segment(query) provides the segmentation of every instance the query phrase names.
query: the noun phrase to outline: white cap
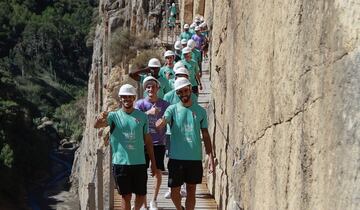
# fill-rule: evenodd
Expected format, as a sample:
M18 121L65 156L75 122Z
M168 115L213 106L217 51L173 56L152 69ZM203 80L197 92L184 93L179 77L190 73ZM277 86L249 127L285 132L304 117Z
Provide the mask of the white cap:
M135 87L131 86L133 85L127 84L125 84L120 87L118 95L120 96L125 95L131 95L136 96L137 94L136 95L136 91Z
M143 81L143 87L146 87L146 83L150 82L151 81L155 81L159 86L160 82L154 77L152 76L147 76Z
M177 90L178 90L189 85L191 85L190 81L186 78L184 77L180 77L176 79L174 83L174 89Z
M192 49L190 47L186 47L182 49L182 53L185 54L192 52Z
M187 47L191 48L192 49L196 46L196 42L192 39L189 39L187 42Z
M160 61L156 58L151 58L148 63L148 67L161 67L161 65Z
M173 51L169 50L164 53L164 58L171 56L174 56L175 55Z
M187 44L187 40L186 39L182 39L181 42L182 46L183 45Z
M176 41L174 45L174 49L177 50L181 50L182 48L181 42L180 41Z
M192 23L190 26L190 28L195 28L197 26L196 23Z
M178 67L180 68L176 69L176 72L174 69L175 75L182 74L189 76L189 74L188 70L184 67Z
M200 22L201 21L199 16L196 16L194 20L194 22Z
M202 29L198 26L196 26L195 29L195 31L200 31Z
M189 24L184 24L183 28L185 29L189 29Z
M172 3L173 8L175 5L175 3Z
M179 61L175 63L173 69L175 71L177 71L177 69L183 67L181 68L185 68L184 63L183 65L182 61Z

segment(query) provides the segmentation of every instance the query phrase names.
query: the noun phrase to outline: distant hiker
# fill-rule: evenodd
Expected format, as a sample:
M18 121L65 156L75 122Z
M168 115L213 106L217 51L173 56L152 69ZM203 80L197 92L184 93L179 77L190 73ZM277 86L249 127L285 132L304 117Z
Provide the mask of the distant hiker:
M180 34L179 38L180 40L185 39L186 41L190 39L191 39L191 38L193 34L192 33L191 34L189 30L189 26L188 24L184 24L183 28L183 32Z
M169 11L170 17L174 17L176 19L177 12L176 5L175 3L172 3L169 9Z
M175 81L175 89L181 101L179 103L169 106L165 112L164 116L156 122L156 126L160 129L168 124L171 128L170 147L168 167L169 172L168 185L171 189L171 198L177 210L193 210L196 202L195 194L196 190L196 185L201 183L203 174L202 159L202 142L204 142L205 149L209 159L209 173L213 172L215 167L210 136L208 130L208 123L205 109L197 104L192 102L191 97L192 90L190 81L185 78L180 78ZM181 206L180 186L184 183L186 183L187 194L185 204L185 208ZM203 139L201 139L200 132L201 132Z
M182 62L189 72L189 79L191 83L193 93L198 96L199 92L199 89L202 90L202 84L200 78L200 72L198 64L195 60L192 59L191 54L192 50L188 47L184 47L182 51L184 58L182 61Z
M159 75L164 78L168 80L173 79L174 77L174 71L173 71L175 55L173 51L169 50L164 53L165 62L166 62L164 66L160 68Z
M175 62L177 62L181 60L181 56L182 52L181 53L182 47L181 43L180 41L176 41L174 45L175 57Z
M129 73L129 76L133 79L140 82L142 85L143 80L148 76L152 76L156 78L160 83L160 89L157 94L159 98L163 98L164 94L171 90L168 83L167 79L160 77L159 73L161 65L160 61L156 58L151 58L148 63L148 67L132 72ZM144 91L144 97L148 94L146 93L148 92Z
M167 102L157 97L157 91L159 90L160 84L158 80L152 76L149 76L144 79L143 84L144 89L148 93L146 97L135 102L135 108L143 112L148 116L149 122L149 132L152 138L153 148L156 164L159 170L165 171L164 160L166 148L165 149L166 137L166 128L156 129L155 122L162 117L166 109L170 104ZM150 202L150 210L158 210L157 199L160 188L162 177L160 173L156 175L156 179L154 193L152 200ZM149 156L145 147L145 155L147 169L149 166ZM145 208L147 208L146 198L145 200Z
M192 51L191 56L192 60L196 61L199 67L200 75L201 78L202 74L202 55L201 51L196 48L195 45L196 47L196 43L193 39L189 39L187 43L187 47L191 48ZM184 57L181 58L184 59Z
M204 43L205 39L205 38L201 33L201 28L198 26L196 26L195 29L196 34L195 34L190 38L195 41L196 45L195 47L199 50L202 51L202 47Z
M153 176L159 173L155 160L152 141L148 128L148 116L139 110L134 109L133 104L136 98L136 91L134 87L128 84L126 84L120 87L119 94L122 108L116 111L110 112L102 111L96 120L94 127L97 128L101 128L110 125L110 140L112 151L112 157L113 173L119 194L123 197L124 209L130 210L132 193L136 194L135 201L135 210L139 210L144 201L145 196L147 192L147 170L145 162L144 145L145 144L149 158L151 161L151 174Z
M186 47L187 45L187 41L189 40L183 39L182 38L180 42L182 46L182 49Z

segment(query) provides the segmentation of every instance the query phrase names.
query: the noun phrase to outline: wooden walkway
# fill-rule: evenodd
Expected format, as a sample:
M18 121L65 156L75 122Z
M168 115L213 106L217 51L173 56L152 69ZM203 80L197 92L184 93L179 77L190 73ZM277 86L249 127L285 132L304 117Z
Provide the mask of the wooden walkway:
M217 210L217 205L213 197L209 192L207 188L206 181L206 174L203 178L203 184L197 185L196 196L196 203L195 210ZM208 61L203 61L203 74L201 80L203 85L203 89L199 95L199 104L206 109L207 109L210 100L211 94L211 90L209 76L210 78L209 71L209 65ZM159 194L157 199L158 205L158 210L174 210L175 208L171 200L172 199L165 199L164 194L168 191L167 184L168 179L168 175L162 175L162 183ZM155 179L149 175L148 183L147 187L148 191L147 197L147 201L148 207L153 195L155 184ZM117 210L123 209L121 207L121 198L115 189L114 196L114 209ZM183 206L185 206L185 198L182 199ZM207 173L205 170L203 174Z

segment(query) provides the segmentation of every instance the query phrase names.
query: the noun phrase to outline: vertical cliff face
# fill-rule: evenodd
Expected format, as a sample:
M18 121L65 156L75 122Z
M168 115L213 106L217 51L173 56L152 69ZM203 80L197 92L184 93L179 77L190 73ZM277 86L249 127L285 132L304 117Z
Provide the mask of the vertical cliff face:
M155 25L157 16L160 12L159 4L161 0L133 0L129 1L123 0L102 0L99 6L99 23L96 30L96 36L94 40L93 59L93 63L89 77L88 92L88 98L86 122L86 126L83 139L79 148L76 153L72 173L73 190L78 192L81 209L86 209L88 197L87 187L90 182L96 182L95 176L96 158L97 149L101 149L105 156L104 165L104 175L105 203L108 199L109 157L109 147L105 146L103 140L104 134L109 130L93 129L95 118L101 111L115 109L118 105L116 98L119 87L126 79L125 74L125 70L118 67L113 68L113 65L109 55L109 41L114 30L120 27L125 27L130 29L132 33L138 34L145 30L156 31Z
M343 1L306 1L298 0L290 1L240 0L216 1L206 0L205 17L211 26L211 75L213 104L210 113L210 129L217 158L219 163L216 175L209 180L210 186L221 209L355 209L360 209L360 102L360 6L355 0Z

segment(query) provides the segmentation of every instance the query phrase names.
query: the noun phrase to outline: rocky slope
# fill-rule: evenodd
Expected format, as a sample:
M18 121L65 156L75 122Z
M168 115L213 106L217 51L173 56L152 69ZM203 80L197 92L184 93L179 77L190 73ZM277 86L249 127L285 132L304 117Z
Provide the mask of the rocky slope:
M360 209L360 203L360 65L360 5L356 0L342 1L305 1L297 0L291 1L239 0L217 1L208 0L205 4L205 17L212 29L211 52L212 107L209 111L211 131L218 164L216 176L210 177L209 184L221 209L293 209Z

